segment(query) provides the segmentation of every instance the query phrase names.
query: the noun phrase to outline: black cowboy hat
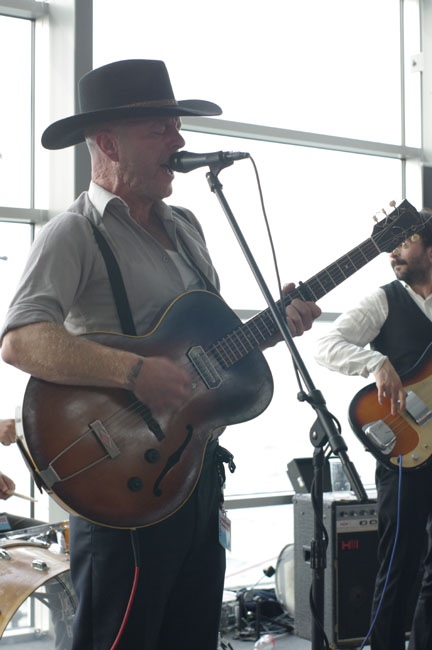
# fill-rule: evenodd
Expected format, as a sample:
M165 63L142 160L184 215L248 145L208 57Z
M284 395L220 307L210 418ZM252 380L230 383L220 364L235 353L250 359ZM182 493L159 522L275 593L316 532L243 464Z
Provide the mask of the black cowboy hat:
M84 131L90 127L108 121L145 116L208 116L221 115L222 109L214 103L200 100L176 101L165 64L161 61L136 59L114 62L91 71L80 79L79 85L80 113L54 122L42 134L42 145L48 149L60 149L83 142L85 138Z

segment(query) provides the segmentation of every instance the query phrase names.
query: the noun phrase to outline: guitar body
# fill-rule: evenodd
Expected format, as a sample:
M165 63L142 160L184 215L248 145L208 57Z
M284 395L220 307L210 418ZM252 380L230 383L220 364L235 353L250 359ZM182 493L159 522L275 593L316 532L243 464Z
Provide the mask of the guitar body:
M399 467L399 456L402 456L402 469L409 471L423 467L430 462L432 454L432 395L431 386L432 364L432 343L409 372L405 373L401 378L404 387L410 396L410 401L407 405L407 409L393 417L390 413L390 400L386 399L383 405L378 404L376 384L370 384L358 392L352 401L349 408L349 421L355 434L365 446L377 459L388 467L394 469ZM380 444L376 444L373 428L380 439L388 440L388 436L394 436L394 446L384 451ZM372 424L372 436L367 434L367 430Z
M27 386L23 406L23 430L30 460L35 469L36 479L66 509L97 523L116 528L142 527L159 522L174 513L190 496L198 480L206 447L211 438L219 435L222 427L254 418L266 408L272 398L273 384L270 370L261 352L254 350L226 370L213 359L218 375L218 386L209 388L187 355L190 350L199 345L204 351L242 323L234 313L217 295L203 291L194 291L182 295L171 304L156 327L147 335L139 337L108 333L89 333L84 337L101 344L134 352L143 356L164 355L189 370L194 387L190 399L179 411L163 414L155 420L150 411L127 390L66 386L31 378Z

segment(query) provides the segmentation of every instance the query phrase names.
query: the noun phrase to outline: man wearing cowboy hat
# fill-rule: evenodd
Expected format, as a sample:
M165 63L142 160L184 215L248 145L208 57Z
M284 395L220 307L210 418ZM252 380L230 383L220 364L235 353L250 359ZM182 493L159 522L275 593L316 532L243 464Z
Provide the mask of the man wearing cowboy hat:
M79 88L81 112L48 126L41 139L44 146L51 150L87 141L91 157L93 178L88 192L84 192L67 211L51 221L38 236L3 329L3 360L41 379L60 384L111 387L129 390L155 415L181 407L192 393L192 381L185 369L164 356L144 356L129 350L116 349L74 336L87 331L101 331L143 335L150 331L163 309L188 289L217 290L219 285L198 221L187 209L177 212L162 201L171 194L174 175L169 165L170 157L185 145L179 130L182 115L220 115L221 109L213 103L196 100L180 101L175 100L165 65L161 61L133 60L110 63L83 76ZM221 497L221 467L216 440L208 444L199 480L191 495L176 512L156 525L137 529L134 542L140 558L140 578L118 648L124 650L216 650L226 554L218 540L218 515ZM111 647L120 628L132 586L135 565L128 530L100 526L75 515L70 523L71 572L79 603L74 630L74 650L106 650ZM301 335L321 312L314 304L295 300L287 309L288 323L293 335Z

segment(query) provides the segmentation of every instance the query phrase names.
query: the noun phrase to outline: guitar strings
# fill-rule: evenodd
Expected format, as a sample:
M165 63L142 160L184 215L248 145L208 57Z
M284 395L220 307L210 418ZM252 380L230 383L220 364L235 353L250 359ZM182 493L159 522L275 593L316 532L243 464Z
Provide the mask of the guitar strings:
M147 417L150 418L152 417L151 409L137 398L134 395L129 406L120 408L111 414L102 421L107 431L116 432L120 432L119 436L116 435L116 441L122 441L127 439L136 434L136 431L132 432L128 429L128 424L130 427L130 422L131 418L140 417L144 423ZM200 375L191 362L187 359L177 364L181 367L188 368L197 379L201 379ZM196 379L192 375L192 392L195 392L197 385ZM84 434L92 433L90 428ZM130 392L131 397L134 394Z
M277 328L271 313L268 308L214 343L209 349L208 356L216 359L226 370L277 332ZM300 292L304 286L310 291L314 300L320 298L347 278L378 254L375 243L369 238L358 247L336 261L302 285L294 289L288 294L287 299L292 296L303 299L307 298ZM331 286L327 280L331 281Z

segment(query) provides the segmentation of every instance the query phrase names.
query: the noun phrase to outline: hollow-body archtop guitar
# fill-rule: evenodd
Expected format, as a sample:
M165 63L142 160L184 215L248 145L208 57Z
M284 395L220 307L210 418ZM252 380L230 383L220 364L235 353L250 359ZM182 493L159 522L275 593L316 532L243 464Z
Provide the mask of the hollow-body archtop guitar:
M205 291L192 291L182 295L170 304L155 327L147 335L135 337L101 332L84 334L87 339L109 346L131 351L144 356L164 355L188 370L192 379L193 390L189 400L177 412L168 412L154 417L149 408L127 390L53 384L31 376L26 389L22 412L24 439L21 449L38 485L69 511L100 524L116 528L142 527L162 521L178 510L191 494L199 477L208 440L217 436L225 426L255 418L269 405L273 392L272 375L260 350L278 329L268 309L243 324L219 296ZM422 226L422 222L412 205L404 201L375 226L371 237L286 295L283 303L288 306L293 299L318 300L382 252L389 252Z

